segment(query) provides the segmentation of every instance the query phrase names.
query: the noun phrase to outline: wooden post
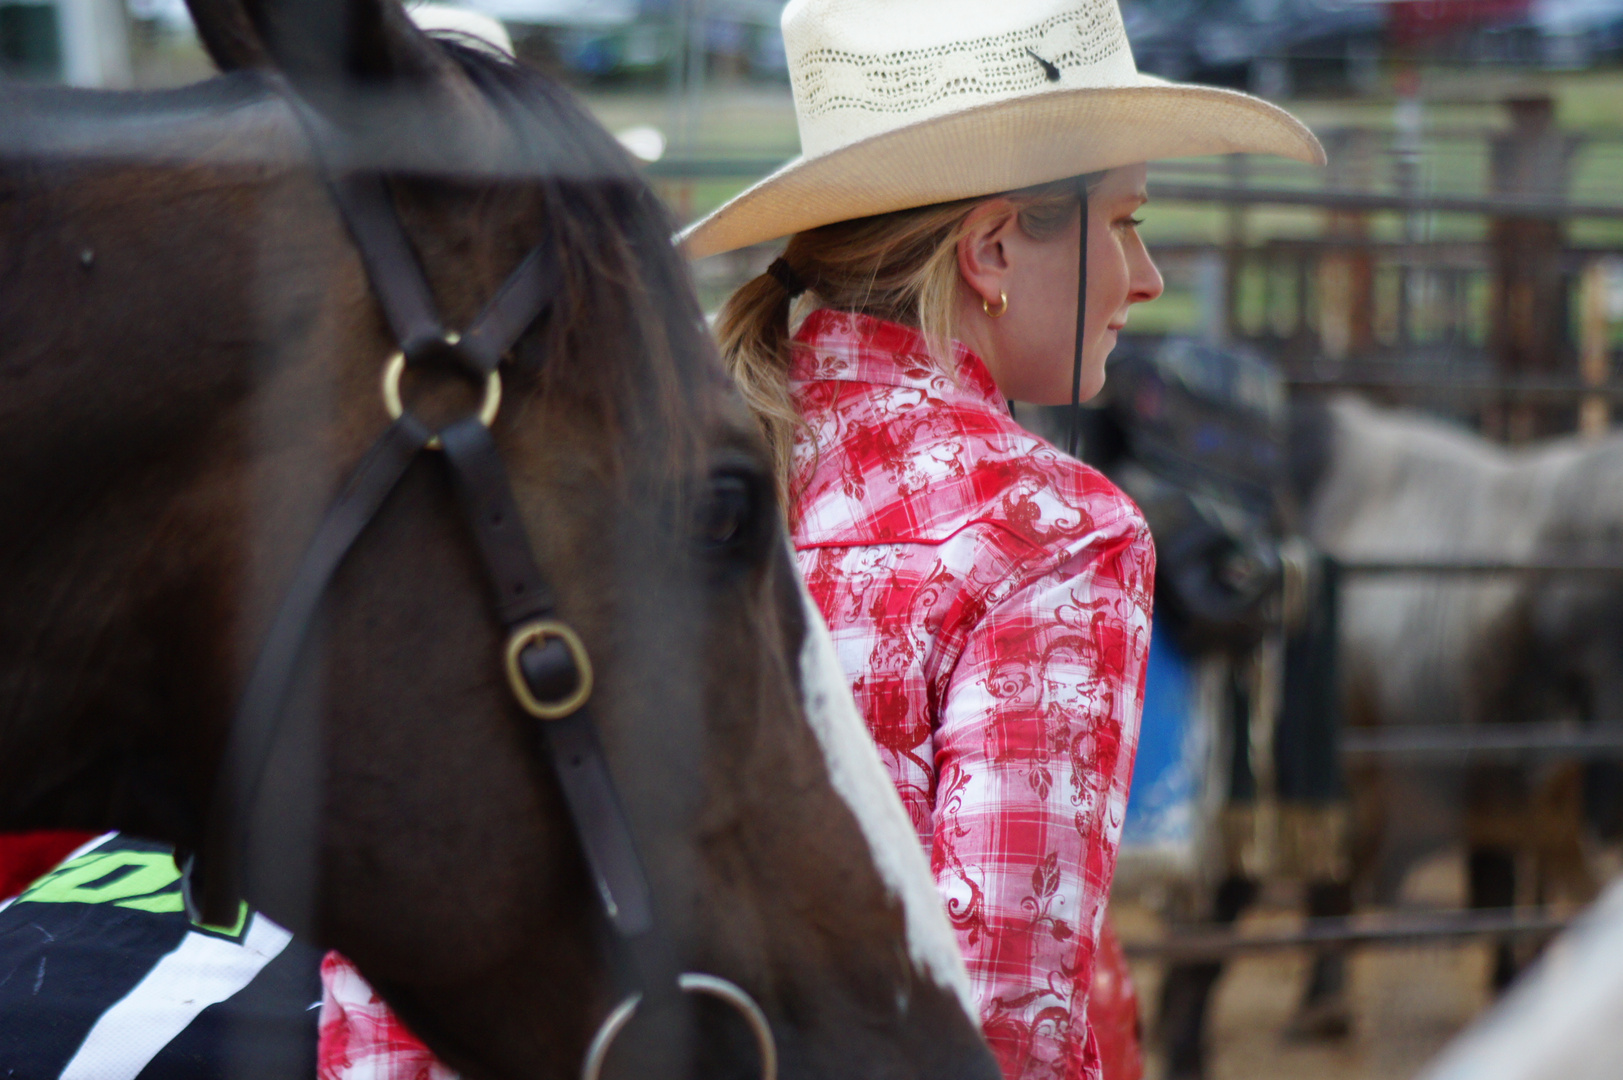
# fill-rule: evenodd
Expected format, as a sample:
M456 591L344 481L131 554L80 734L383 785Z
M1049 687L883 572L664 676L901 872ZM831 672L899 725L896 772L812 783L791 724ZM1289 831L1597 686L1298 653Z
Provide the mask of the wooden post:
M1319 261L1317 298L1320 352L1325 359L1336 363L1370 350L1373 346L1374 276L1367 213L1334 209L1326 211L1325 238L1330 241ZM1375 133L1366 129L1344 129L1326 134L1327 152L1333 165L1328 178L1331 190L1361 191L1371 189L1377 155Z
M1420 157L1422 146L1424 118L1420 74L1416 68L1406 67L1398 73L1395 84L1399 97L1394 112L1393 168L1395 188L1402 196L1413 197L1418 194ZM1398 277L1396 324L1396 339L1400 347L1407 347L1412 339L1413 315L1413 286L1418 279L1409 263L1419 236L1419 220L1414 212L1403 214L1402 235L1408 249L1396 268Z
M1567 290L1561 267L1565 230L1560 220L1503 215L1489 222L1494 273L1490 351L1498 373L1506 378L1571 376L1574 358L1567 333ZM1492 140L1491 155L1493 194L1498 195L1564 199L1578 139L1559 133L1554 124L1554 101L1547 96L1530 96L1506 101L1512 120L1512 130ZM1571 411L1506 400L1484 417L1487 432L1515 443L1571 428Z
M58 14L63 63L63 81L73 86L114 89L127 88L133 84L128 19L123 0L57 0Z
M1623 318L1623 264L1616 259L1599 258L1592 261L1585 268L1582 277L1579 368L1580 379L1585 386L1598 387L1608 382L1610 374L1610 340L1612 323ZM1580 403L1578 431L1587 438L1598 438L1607 433L1611 423L1610 404L1606 397L1597 394L1586 396Z
M1246 236L1246 205L1238 201L1230 203L1227 214L1227 233L1225 247L1226 275L1225 283L1228 337L1241 340L1244 336L1240 310ZM1237 187L1243 187L1248 179L1248 160L1244 154L1232 154L1228 159L1230 182ZM1262 326L1266 327L1266 310Z

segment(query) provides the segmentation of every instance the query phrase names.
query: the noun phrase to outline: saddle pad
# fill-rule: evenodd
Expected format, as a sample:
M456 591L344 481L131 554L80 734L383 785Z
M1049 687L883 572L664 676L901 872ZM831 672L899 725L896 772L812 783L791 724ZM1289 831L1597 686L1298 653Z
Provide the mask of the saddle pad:
M195 926L184 913L171 848L113 833L84 846L0 910L0 1075L9 1080L285 1080L315 1076L320 951L294 940L284 928L245 908L233 927Z

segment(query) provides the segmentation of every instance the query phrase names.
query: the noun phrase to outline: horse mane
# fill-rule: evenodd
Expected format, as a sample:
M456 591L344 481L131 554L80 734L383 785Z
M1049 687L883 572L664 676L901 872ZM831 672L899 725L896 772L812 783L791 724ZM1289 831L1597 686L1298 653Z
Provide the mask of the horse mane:
M543 189L550 243L564 268L569 311L548 318L541 349L520 350L514 358L517 371L539 377L543 391L559 390L602 411L601 418L617 435L633 434L667 448L666 465L679 471L694 459L707 396L725 379L680 251L673 241L677 225L626 152L559 81L485 48L466 44L455 34L432 34L432 39L459 67L504 121L514 141L508 151L519 176ZM627 333L630 353L611 363L602 354L605 342L619 331ZM617 309L632 316L629 327L605 327L600 313Z

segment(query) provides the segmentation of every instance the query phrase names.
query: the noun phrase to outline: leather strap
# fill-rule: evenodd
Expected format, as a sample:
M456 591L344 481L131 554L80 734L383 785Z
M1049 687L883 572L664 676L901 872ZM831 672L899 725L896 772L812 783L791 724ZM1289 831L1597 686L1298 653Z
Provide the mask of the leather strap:
M447 335L418 257L400 222L385 179L379 174L342 168L338 131L323 117L308 106L279 76L271 75L268 81L289 103L314 152L333 199L361 257L369 281L408 365L445 345ZM548 238L542 239L515 268L464 333L452 357L473 376L489 375L562 287L560 268Z
M212 799L210 820L222 825L230 859L239 860L248 845L248 828L303 643L329 582L352 546L386 501L433 433L408 413L391 425L364 458L318 528L279 607L261 649L231 725ZM234 877L207 882L204 910L192 916L210 924L228 924L234 917L239 884ZM240 864L231 867L231 874L240 873Z
M270 73L264 76L271 88L286 101L305 134L333 200L360 255L368 280L385 314L393 337L410 362L426 348L436 348L444 342L445 331L414 250L401 226L384 178L376 173L355 171L344 166L341 133L323 116L310 106L280 74Z
M535 247L511 274L476 319L471 329L462 335L460 349L482 375L495 370L503 358L563 287L561 267L548 237Z
M606 914L622 937L635 937L653 927L650 890L593 722L590 701L568 716L554 720L537 720L542 746L560 784ZM509 635L528 622L555 614L554 603L536 566L505 471L490 432L475 419L463 419L440 432L458 494L493 587L496 609ZM534 687L537 677L526 664L525 676ZM568 655L559 642L551 642L555 654ZM526 651L541 654L541 645Z
M416 255L403 230L383 178L374 174L353 173L330 180L329 188L359 252L372 287L382 307L394 338L410 362L426 348L439 346L446 334Z
M655 926L650 888L592 718L586 656L568 645L574 634L521 636L555 615L555 600L534 559L495 441L477 417L450 424L439 435L461 503L495 593L494 610L517 653L514 664L531 699L524 707L567 699L571 688L581 689L582 703L555 719L537 719L539 741L560 785L605 913L621 942L640 993L657 1000L680 995L668 942ZM204 880L207 910L192 913L200 921L221 924L234 915L251 821L301 650L331 577L434 434L407 411L391 426L364 459L318 529L274 618L233 721L213 795L210 821L227 844L221 853L232 862L225 875ZM331 166L335 144L330 127L279 79L273 79L306 131L389 325L409 364L419 359L449 360L471 375L488 376L562 288L562 271L549 237L536 246L504 282L459 340L448 339L425 276L381 175L341 172ZM188 860L182 889L191 907L193 860Z
M556 603L534 560L505 471L489 431L474 418L452 424L441 433L454 484L492 585L496 612L505 630L510 631L521 623L553 615Z
M1075 341L1074 345L1072 391L1068 418L1066 448L1071 457L1080 459L1080 391L1086 321L1087 279L1089 235L1089 198L1086 176L1077 180L1080 202L1080 248Z
M443 346L446 335L417 257L404 232L383 179L372 174L349 174L331 182L332 193L362 256L370 280L409 365L429 349ZM474 376L488 375L558 293L562 285L560 268L548 238L544 238L512 271L454 346L458 362Z

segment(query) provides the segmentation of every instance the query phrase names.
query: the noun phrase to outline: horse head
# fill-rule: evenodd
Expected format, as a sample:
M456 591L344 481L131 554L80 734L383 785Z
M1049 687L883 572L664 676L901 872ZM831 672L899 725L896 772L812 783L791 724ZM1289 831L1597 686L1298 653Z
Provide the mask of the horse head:
M748 991L771 1025L784 1077L993 1078L952 937L915 835L854 711L828 635L797 580L759 437L723 374L661 208L619 148L557 85L494 56L423 37L393 0L193 2L194 21L226 77L183 90L143 95L12 89L0 91L0 492L8 517L0 559L0 827L126 828L199 853L205 883L228 878L209 809L230 717L298 560L346 476L388 422L377 387L394 343L291 100L331 127L349 160L388 169L392 199L447 325L466 325L528 251L542 245L558 263L558 295L512 349L493 432L536 560L592 661L596 725L651 887L655 918L678 970L714 974ZM419 456L335 575L300 663L234 886L269 916L345 953L438 1054L471 1077L567 1077L577 1074L593 1033L621 999L615 950L557 782L537 752L535 726L510 693L476 546L455 510L442 460ZM749 1030L724 1008L679 998L639 1014L608 1059L620 1075L752 1076L758 1067ZM408 385L409 406L431 421L465 408L458 386Z

